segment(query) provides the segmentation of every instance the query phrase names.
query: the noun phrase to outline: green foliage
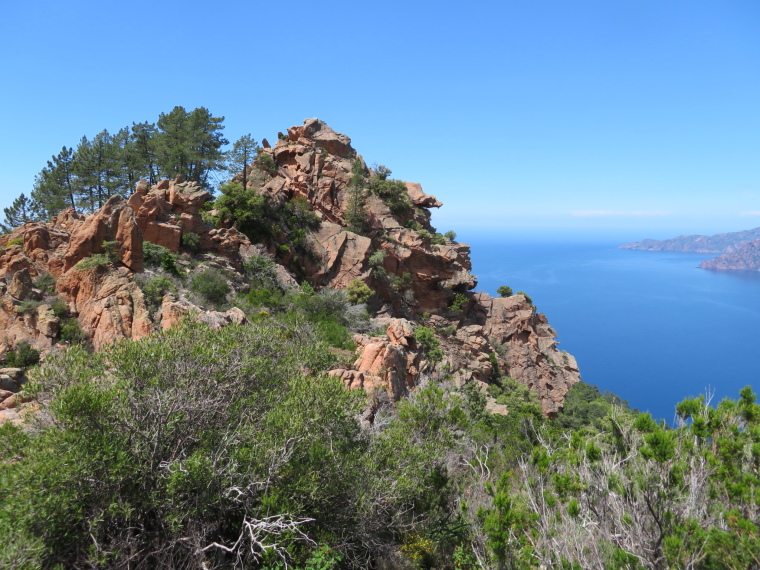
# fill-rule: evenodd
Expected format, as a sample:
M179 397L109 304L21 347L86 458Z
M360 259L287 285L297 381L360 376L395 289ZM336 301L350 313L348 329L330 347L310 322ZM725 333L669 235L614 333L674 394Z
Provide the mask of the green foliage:
M272 177L277 171L277 166L273 159L271 155L265 152L260 152L255 159L254 164L258 169Z
M74 268L81 271L88 270L98 267L110 264L111 260L109 256L105 254L94 254L90 256L81 260L76 264Z
M563 428L577 429L588 426L601 426L600 421L608 415L613 405L617 406L622 410L628 410L628 403L608 391L602 392L596 387L581 381L572 386L571 390L566 394L563 408L556 418L556 423Z
M248 188L249 166L257 158L260 147L258 143L249 133L242 136L233 144L233 148L227 152L225 160L225 166L226 170L230 176L240 175L241 179L241 184L243 188Z
M176 107L168 114L161 114L157 125L148 122L132 124L113 133L103 130L90 139L84 135L75 148L64 146L38 174L29 200L22 195L6 213L6 220L12 224L24 219L47 219L68 206L80 211L91 212L99 208L113 195L129 196L139 178L145 178L153 185L162 177L173 178L180 174L205 185L208 181L209 171L221 168L223 155L220 147L228 142L221 134L223 118L214 117L203 107L188 111L181 107Z
M190 280L190 289L194 292L199 294L208 302L218 306L225 304L227 297L231 292L230 286L222 273L218 270L208 268L197 274Z
M525 293L521 291L519 291L515 294L518 295L523 295L526 301L529 305L533 305L533 301L530 296L529 296Z
M27 221L32 220L32 202L22 193L19 197L14 200L10 207L4 208L5 219L0 224L0 230L4 233L10 233L13 228L23 225Z
M352 169L352 176L348 188L345 221L347 230L362 235L366 232L367 218L367 214L365 209L366 201L366 192L365 169L364 165L361 159L357 157L354 161Z
M415 328L414 333L415 338L418 344L422 349L429 360L433 362L437 362L441 360L443 356L442 350L440 348L440 341L435 335L434 329L423 326L419 326Z
M35 349L26 341L21 341L5 353L4 358L4 362L6 367L27 368L33 366L39 362L40 358L40 351Z
M368 260L368 264L372 267L381 267L386 256L386 252L383 248L379 250L375 251L369 256Z
M399 292L407 290L411 288L413 284L412 278L410 273L404 272L401 276L395 275L391 275L389 276L391 287L395 292Z
M66 342L72 344L78 344L85 343L88 339L86 333L81 329L77 320L73 318L72 319L68 319L63 322L60 328L59 335L59 340L62 342Z
M181 245L186 249L192 253L198 254L197 253L201 252L201 237L199 234L192 232L184 232L181 237Z
M394 216L401 217L408 215L412 209L412 204L405 183L399 180L389 179L391 171L383 166L375 167L375 172L370 176L368 185L369 191L377 196L387 205Z
M366 283L359 279L356 279L350 283L347 289L348 294L347 299L349 303L354 304L366 303L370 298L373 292Z
M36 315L37 310L40 305L42 305L42 301L28 300L24 300L19 304L17 308L20 313L25 315L30 316Z
M451 230L449 230L443 234L446 239L453 242L456 240L457 235L455 231Z
M22 246L23 244L23 238L18 237L20 238L15 238L8 241L7 245L10 246L16 246L14 245Z
M188 112L182 106L177 106L168 114L160 113L157 123L158 131L155 138L155 158L162 176L173 178L180 174L205 186L210 172L224 167L224 154L221 150L222 146L229 143L222 134L224 117L213 117L206 107L200 107Z
M511 296L513 293L513 291L511 287L504 285L499 287L496 291L499 296L503 298Z
M159 268L163 269L172 275L180 276L181 272L176 262L176 259L169 249L162 246L147 241L143 242L144 264L149 267Z
M34 287L38 289L45 295L53 295L55 292L55 288L56 280L51 273L44 273L37 278L34 282Z
M244 189L241 184L229 182L220 186L222 194L214 203L218 218L223 221L231 223L253 241L256 242L270 235L271 221L271 211L265 197L250 189Z
M457 311L462 311L469 302L469 298L464 294L460 293L456 293L450 305L450 309Z
M445 245L446 241L446 238L441 234L437 232L433 234L432 239L432 243L436 245Z
M173 292L176 293L176 288L172 280L164 276L156 276L147 281L147 282L142 288L146 301L149 307L154 310L160 306L164 296L169 292Z

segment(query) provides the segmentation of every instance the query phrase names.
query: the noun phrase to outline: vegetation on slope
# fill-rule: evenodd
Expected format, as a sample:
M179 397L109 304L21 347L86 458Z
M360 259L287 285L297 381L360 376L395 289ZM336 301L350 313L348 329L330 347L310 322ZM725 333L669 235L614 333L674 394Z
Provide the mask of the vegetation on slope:
M0 534L4 541L0 562L3 567L355 568L757 568L760 446L760 409L748 387L739 399L711 407L701 398L685 400L678 408L682 424L673 430L610 402L605 414L572 415L593 419L573 431L543 418L535 402L505 380L499 397L511 410L506 417L486 412L484 395L472 383L460 389L430 383L395 408L376 409L372 425L359 420L368 405L364 393L345 390L338 380L322 375L335 361L318 329L295 314L287 313L216 331L190 322L139 342L120 342L95 355L76 348L47 359L36 371L31 391L43 402L43 411L30 427L2 426L7 459L0 464ZM583 402L594 389L583 388L578 400Z

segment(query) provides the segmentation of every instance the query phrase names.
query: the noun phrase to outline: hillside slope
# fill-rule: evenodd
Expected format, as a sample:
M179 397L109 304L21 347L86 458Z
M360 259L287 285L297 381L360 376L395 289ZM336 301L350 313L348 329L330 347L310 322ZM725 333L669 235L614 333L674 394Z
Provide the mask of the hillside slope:
M164 180L153 186L142 180L129 200L114 195L98 212L86 217L68 209L47 223L27 223L0 238L0 356L25 343L44 353L58 350L76 324L96 350L118 339L138 339L171 327L187 316L217 326L245 322L266 307L236 306L236 300L251 288L245 268L270 259L276 262L277 286L284 291L308 283L310 288L347 290L365 284L369 290L363 298L374 317L372 326L380 335L356 334L357 356L334 371L348 386L386 394L389 399L399 400L425 379L462 385L474 381L483 389L496 378L510 376L537 393L545 415L556 415L569 388L580 379L574 357L558 350L553 328L522 294L500 299L472 291L477 282L470 270L469 246L440 236L430 224L430 208L442 205L417 184L390 180L387 169L370 170L345 137L314 118L282 135L273 148L266 143L255 163L248 167L245 190L233 182L209 210L212 195L194 182ZM174 289L166 288L159 297L146 285L165 270L146 263L146 242L161 246L170 252L183 280ZM216 307L193 295L182 285L211 270L224 274L232 293ZM359 193L361 226L350 232L350 214ZM505 407L490 399L490 410L507 414Z

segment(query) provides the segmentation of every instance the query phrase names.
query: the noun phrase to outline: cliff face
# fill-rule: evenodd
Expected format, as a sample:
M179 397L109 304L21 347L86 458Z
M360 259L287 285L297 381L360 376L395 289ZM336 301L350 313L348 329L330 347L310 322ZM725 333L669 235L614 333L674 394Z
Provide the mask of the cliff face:
M699 268L717 270L749 270L756 271L760 270L760 239L743 244L734 251L719 256L713 259L702 261L699 266Z
M385 334L381 336L356 335L357 351L353 365L333 371L351 387L383 392L396 401L426 379L461 384L475 381L482 389L498 375L509 375L538 393L544 413L551 416L561 408L565 394L580 377L573 357L559 351L548 321L521 295L498 299L470 291L476 286L467 245L444 239L430 225L430 208L442 206L436 198L424 193L419 184L405 183L404 211L393 213L390 206L375 193L365 193L365 228L361 235L347 230L352 173L372 174L346 137L313 118L291 129L273 147L261 150L273 166L264 180L249 177L248 190L266 196L274 211L300 197L319 218L318 227L305 238L310 255L297 258L280 246L287 237L272 231L262 243L256 244L232 227L215 228L201 217L201 208L212 196L196 184L181 179L152 186L141 180L129 200L114 196L97 212L84 218L67 209L48 223L28 223L0 239L0 355L23 340L45 353L58 348L61 323L44 292L35 286L35 280L49 273L56 279L55 290L95 348L121 338L138 339L159 328L167 328L189 315L216 326L245 322L245 314L237 308L224 312L202 310L184 295L165 295L159 309L151 311L136 277L143 272L145 240L178 252L183 250L183 236L197 235L195 247L205 259L242 280L243 261L264 254L277 259L280 284L297 287L294 273L318 288L345 289L360 280L373 291L369 304ZM434 332L441 351L436 357L415 339L414 328L422 325ZM115 263L90 266L80 263L97 254L109 254ZM509 413L493 401L489 406L495 413Z
M745 243L760 239L760 228L738 232L732 232L710 235L684 235L665 240L646 239L638 242L634 242L620 246L621 249L632 249L650 251L685 252L694 253L723 253L733 251Z

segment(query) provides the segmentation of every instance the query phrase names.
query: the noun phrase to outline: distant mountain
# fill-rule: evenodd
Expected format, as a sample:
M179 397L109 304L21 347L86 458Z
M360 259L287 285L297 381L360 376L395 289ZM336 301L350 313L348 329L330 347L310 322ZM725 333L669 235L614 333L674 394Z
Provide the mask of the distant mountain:
M760 239L760 227L738 232L732 232L717 234L711 236L701 235L683 235L672 239L662 240L645 239L638 242L634 242L620 246L620 248L650 251L682 252L697 253L726 253L734 251L744 244Z
M742 245L734 251L726 253L710 260L701 261L699 268L719 270L751 270L755 271L760 270L760 240L756 240Z

